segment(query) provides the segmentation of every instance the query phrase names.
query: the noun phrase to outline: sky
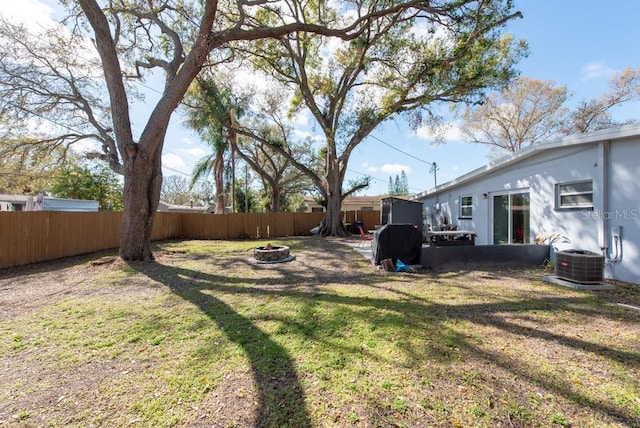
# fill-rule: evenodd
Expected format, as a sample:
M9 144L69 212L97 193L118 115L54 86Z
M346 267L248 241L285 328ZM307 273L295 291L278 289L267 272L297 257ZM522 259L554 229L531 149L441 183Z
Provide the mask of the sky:
M571 95L568 106L597 97L608 89L608 81L616 73L628 67L640 68L640 3L636 0L618 0L608 3L593 0L569 1L547 0L515 0L515 7L525 17L509 22L506 31L529 42L530 55L517 65L522 76L543 80L552 80L558 85L566 85ZM354 150L348 166L347 180L369 175L372 179L371 186L358 195L374 195L387 193L389 179L405 171L411 193L418 193L443 183L482 166L488 162L489 147L463 142L454 122L450 125L444 144L434 144L434 138L423 130L412 131L403 121L387 122L377 129ZM184 126L184 117L179 113L175 113L170 124L163 153L164 175L190 175L194 162L208 153L207 147L194 132ZM56 2L51 0L0 0L0 14L24 20L33 26L56 17ZM626 104L612 111L614 119L621 120L640 117L640 102ZM134 127L140 131L144 125L144 105L140 105L140 113L134 116ZM149 90L145 102L151 107L157 94ZM299 132L311 132L311 128L302 124ZM436 174L430 173L433 162L437 164Z

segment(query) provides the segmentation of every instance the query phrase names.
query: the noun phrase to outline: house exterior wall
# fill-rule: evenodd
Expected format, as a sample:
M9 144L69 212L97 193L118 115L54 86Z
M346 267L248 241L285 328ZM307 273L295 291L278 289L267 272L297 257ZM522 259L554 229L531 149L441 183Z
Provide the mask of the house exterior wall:
M615 242L611 235L613 226L622 226L622 260L616 263L607 263L605 273L606 277L640 284L640 191L640 134L633 137L610 142L603 141L562 145L543 150L517 161L465 180L460 180L459 184L445 185L437 192L431 192L418 199L424 203L423 214L425 226L438 226L444 216L449 224L458 225L458 230L476 230L476 245L493 245L492 196L511 192L528 191L530 196L530 226L529 241L533 244L535 236L556 232L568 238L568 242L559 242L554 245L558 250L573 248L601 253L603 247L607 247L610 258L616 257ZM591 179L593 186L593 209L558 209L556 198L556 184ZM460 202L462 196L471 196L473 209L471 219L460 218Z
M615 256L614 242L611 238L611 229L616 226L621 226L622 260L618 263L611 263L607 266L606 273L611 277L629 282L640 283L640 136L635 138L616 142L611 144L609 154L609 177L608 186L610 198L607 212L594 212L594 217L600 216L600 221L606 221L610 244L609 257Z
M458 226L459 230L476 230L476 244L483 245L493 244L491 200L496 195L528 191L530 196L530 243L539 234L556 232L569 236L580 236L581 243L592 248L597 246L597 228L587 228L587 230L575 230L583 215L580 210L572 211L555 211L555 187L556 183L593 179L594 201L601 197L601 176L593 166L598 160L597 145L589 147L573 147L561 149L553 153L545 153L496 171L492 174L446 191L423 200L429 225L442 224L441 216L446 217L448 223ZM460 200L461 196L472 196L473 213L470 219L460 218ZM565 162L560 162L556 159L563 159L573 167L567 168ZM438 202L440 207L439 213L436 209Z

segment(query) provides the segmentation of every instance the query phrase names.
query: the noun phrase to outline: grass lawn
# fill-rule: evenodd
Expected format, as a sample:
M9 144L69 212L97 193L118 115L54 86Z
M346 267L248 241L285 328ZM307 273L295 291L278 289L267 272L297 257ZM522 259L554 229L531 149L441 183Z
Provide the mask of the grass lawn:
M455 269L451 272L387 273L375 269L350 247L358 241L312 238L272 239L271 243L289 245L297 260L284 264L253 265L251 249L268 241L192 241L160 243L155 249L156 262L126 264L110 255L102 254L7 270L0 273L0 426L61 426L156 427L173 426L236 427L640 427L640 310L640 288L620 283L613 292L585 292L543 283L543 269Z

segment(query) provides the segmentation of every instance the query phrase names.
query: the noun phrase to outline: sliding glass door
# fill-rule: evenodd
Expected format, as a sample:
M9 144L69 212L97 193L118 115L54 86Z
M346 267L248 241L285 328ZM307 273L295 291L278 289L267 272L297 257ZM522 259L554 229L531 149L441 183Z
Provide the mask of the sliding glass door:
M493 195L493 202L492 206L493 216L493 244L526 244L530 243L530 217L529 219L530 207L529 192L520 192L497 195Z

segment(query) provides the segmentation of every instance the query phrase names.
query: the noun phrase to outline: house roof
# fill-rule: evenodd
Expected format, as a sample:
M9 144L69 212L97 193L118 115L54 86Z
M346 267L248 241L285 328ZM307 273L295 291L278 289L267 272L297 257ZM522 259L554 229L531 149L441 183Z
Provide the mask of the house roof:
M372 196L349 196L344 199L345 202L356 203L379 203L382 199L387 197L387 195L374 195ZM317 196L310 196L308 195L303 197L305 202L310 202L315 203Z
M394 200L400 201L403 202L415 203L419 203L419 202L408 196L386 196L382 198L383 201Z
M635 124L618 127L582 134L577 134L550 141L545 143L535 144L527 147L515 153L510 154L486 165L433 188L420 193L415 196L414 200L436 195L453 188L484 177L492 174L508 166L515 164L538 154L559 148L592 144L604 141L612 141L640 136L640 125Z
M193 207L189 206L172 204L164 201L159 201L158 211L169 211L192 212L209 212L209 207L197 206Z
M0 201L4 202L19 203L26 203L27 201L28 196L22 195L1 194L0 195Z

